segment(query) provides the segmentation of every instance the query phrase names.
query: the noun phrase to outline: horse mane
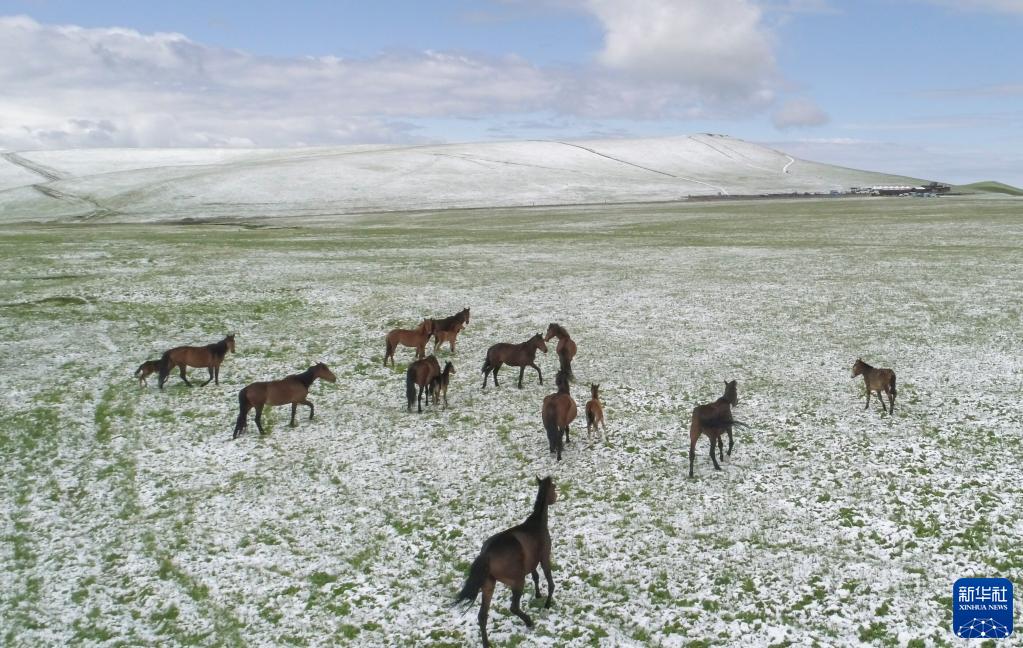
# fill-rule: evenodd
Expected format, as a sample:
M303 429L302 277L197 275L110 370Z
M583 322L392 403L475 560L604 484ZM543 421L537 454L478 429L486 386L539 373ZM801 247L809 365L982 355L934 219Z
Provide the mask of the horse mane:
M546 524L547 501L546 494L552 483L552 477L549 476L542 479L539 483L537 495L535 499L532 512L523 525L527 524L531 521L539 521Z
M225 356L227 352L228 346L227 337L215 343L206 345L207 349L216 356L221 358Z
M313 365L306 370L298 374L295 374L289 377L297 380L307 388L311 387L312 384L315 379L314 372L317 365Z
M566 329L557 323L549 323L549 328L554 330L554 336L561 338L568 338L570 337Z

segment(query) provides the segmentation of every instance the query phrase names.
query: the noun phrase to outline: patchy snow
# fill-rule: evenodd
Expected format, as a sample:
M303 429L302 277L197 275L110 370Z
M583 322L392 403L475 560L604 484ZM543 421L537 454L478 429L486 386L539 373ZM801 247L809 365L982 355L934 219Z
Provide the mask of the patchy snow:
M9 227L0 235L0 460L4 542L0 544L0 633L9 644L479 645L474 615L447 609L484 538L525 518L535 493L534 475L554 474L561 494L551 512L556 605L544 612L529 585L524 600L537 625L531 632L507 611L509 592L499 585L489 625L494 644L644 646L733 645L737 646L951 643L949 601L952 581L967 574L1020 578L1021 342L1023 240L1008 201L905 201L883 199L577 209L378 215L320 228L285 219L287 229L179 226ZM552 389L557 357L540 354L544 386L529 372L520 391L512 369L501 370L502 388L480 391L482 354L495 341L522 341L554 320L564 325L579 345L573 393L581 407L590 381L602 383L608 441L589 444L580 420L560 465L549 459L539 417L540 401ZM449 410L405 413L402 370L412 351L399 350L397 370L381 367L385 331L470 306L473 319L460 337ZM329 363L339 382L312 387L316 418L289 429L287 407L270 413L271 434L229 441L242 385L299 371L318 359ZM218 386L186 388L173 376L166 390L140 389L130 372L171 345L211 342L236 331L238 352L227 357ZM738 417L752 427L737 434L735 454L715 473L701 439L694 480L687 479L687 417L692 405L718 397L724 379L739 379ZM856 356L898 372L899 394L894 417L863 409L862 384L849 373Z

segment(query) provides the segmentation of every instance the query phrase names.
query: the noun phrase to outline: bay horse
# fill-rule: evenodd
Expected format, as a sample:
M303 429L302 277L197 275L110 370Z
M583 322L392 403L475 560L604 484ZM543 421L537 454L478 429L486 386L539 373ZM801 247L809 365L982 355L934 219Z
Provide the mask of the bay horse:
M435 339L433 352L436 353L437 349L446 341L448 342L452 353L455 353L455 346L457 335L468 325L470 318L470 308L466 307L461 311L452 316L445 318L432 320L434 327L433 334Z
M415 329L392 329L385 338L385 355L382 363L386 368L388 358L392 359L390 364L394 367L394 354L398 345L416 348L416 360L425 357L425 346L434 330L433 320L426 319Z
M442 396L445 410L448 406L447 392L451 375L456 373L455 368L449 360L445 365L444 369L430 382L430 391L435 405L438 401L438 398Z
M716 471L721 469L715 454L715 445L723 462L724 458L723 442L721 436L727 432L729 440L728 454L730 457L733 446L732 427L749 427L744 423L733 419L731 409L738 405L737 388L737 380L725 381L725 393L714 402L697 406L692 412L690 431L689 470L689 478L694 476L695 449L697 441L702 433L710 439L710 455Z
M541 410L542 422L548 438L551 453L556 453L557 461L561 461L564 442L570 444L569 425L577 417L577 406L570 393L567 373L562 370L557 373L556 378L557 392L549 395L544 398Z
M422 413L422 398L425 389L427 398L427 406L430 401L430 386L433 379L441 374L439 363L433 354L423 359L417 360L410 364L406 371L406 386L407 408L411 413L413 400L417 401L418 413Z
M606 427L604 421L603 407L598 394L600 384L591 384L591 399L585 404L585 412L587 423L587 437L589 441L591 427L596 434L600 425L600 437L606 437Z
M485 389L489 375L493 371L494 384L499 387L497 376L499 370L503 364L520 367L518 387L522 388L522 384L525 366L532 366L538 373L539 384L542 384L542 372L535 362L536 351L540 350L547 354L547 346L540 334L536 334L528 340L520 344L502 343L495 344L488 349L485 361L481 370L484 375L483 389Z
M852 367L852 377L863 375L866 388L866 402L865 409L869 408L869 403L872 391L877 392L877 398L881 402L883 411L886 407L881 392L888 393L890 405L888 413L893 415L894 409L894 402L897 394L896 385L896 376L894 370L887 368L875 368L858 358Z
M232 333L218 342L200 347L190 346L175 347L165 352L161 357L159 373L159 386L161 390L169 376L170 371L175 367L179 368L181 378L189 387L193 386L186 377L186 367L208 368L209 374L209 379L201 385L206 386L212 379L219 386L219 369L228 351L235 352L235 337Z
M490 646L486 628L489 609L496 583L501 582L512 590L511 611L525 622L527 627L533 628L533 620L520 608L520 602L525 586L526 574L531 575L535 589L536 599L541 597L537 565L542 568L546 579L548 591L544 609L550 608L555 587L551 571L551 540L548 525L548 507L556 502L557 495L553 479L549 476L543 479L537 478L538 490L532 512L523 523L491 536L484 542L480 552L470 567L469 573L453 605L466 602L466 609L473 604L481 590L483 594L478 620L484 648Z
M149 375L159 372L161 359L152 359L142 363L134 373L134 376L138 378L140 387L143 387L147 385L147 379Z
M236 438L247 428L247 416L250 409L255 408L255 421L260 433L264 433L261 418L265 405L275 406L291 404L291 413L290 426L296 426L295 418L298 404L306 405L310 408L309 420L314 417L314 406L307 398L308 392L313 382L318 378L332 383L336 382L336 377L324 363L319 362L300 373L290 375L281 380L251 383L239 391L238 398L240 411L232 438Z
M571 366L571 362L575 355L577 350L577 345L571 338L567 330L557 323L550 323L544 338L545 342L554 337L558 337L558 342L556 348L556 353L559 359L560 369L565 372L567 376L571 381L574 377Z

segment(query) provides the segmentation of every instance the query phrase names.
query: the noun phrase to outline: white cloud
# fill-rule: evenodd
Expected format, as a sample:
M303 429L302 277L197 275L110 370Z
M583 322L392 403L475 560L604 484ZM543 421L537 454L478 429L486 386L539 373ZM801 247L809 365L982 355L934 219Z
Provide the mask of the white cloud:
M830 119L826 112L811 100L804 98L794 98L786 101L772 114L772 120L775 127L780 129L799 128L818 126L828 123Z
M955 9L963 11L987 11L999 13L1006 13L1023 14L1023 0L919 0L924 2L946 6Z
M770 100L776 75L772 38L763 25L761 12L757 5L746 0L585 0L585 5L603 24L605 31L604 47L598 58L604 66L642 78L678 83L688 87L709 101L735 101L761 103Z
M760 23L760 10L745 0L675 2L642 0L643 6L618 0L577 0L576 7L593 13L606 28L606 45L593 64L573 67L539 67L519 57L482 57L430 51L351 59L332 57L271 58L206 45L174 33L143 34L132 29L45 25L27 17L0 17L0 146L16 149L103 146L282 146L360 142L417 141L417 121L444 118L490 118L543 113L582 120L726 118L760 113L772 105L777 77L770 35Z

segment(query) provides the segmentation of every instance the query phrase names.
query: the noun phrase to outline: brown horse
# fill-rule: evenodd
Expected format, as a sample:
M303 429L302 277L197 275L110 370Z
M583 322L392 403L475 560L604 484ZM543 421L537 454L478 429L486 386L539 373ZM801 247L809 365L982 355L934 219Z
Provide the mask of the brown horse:
M690 432L689 469L689 476L694 477L695 450L697 441L701 434L705 434L710 440L710 455L716 470L721 469L714 452L716 446L723 462L724 458L723 442L721 436L727 432L729 439L728 455L731 455L733 445L732 426L749 427L744 423L733 419L731 409L738 405L737 390L737 381L725 381L725 394L712 403L697 406L692 412Z
M441 319L433 319L434 329L433 333L435 340L433 352L436 353L437 349L445 341L449 343L451 352L455 353L455 346L457 335L468 325L470 318L470 308L466 307L461 311L452 316Z
M426 319L415 329L392 329L385 338L385 353L383 364L387 367L387 359L391 358L391 365L394 366L394 354L398 344L416 349L416 359L425 358L425 346L434 331L434 325L433 320Z
M555 336L559 339L556 348L556 353L559 359L560 370L565 372L567 376L571 381L574 377L571 366L571 362L575 355L577 350L577 345L571 338L568 332L563 327L556 323L550 323L543 340L548 341Z
M887 393L889 397L890 407L887 413L894 414L894 402L897 394L896 385L896 376L894 371L888 368L875 368L858 358L852 369L852 377L863 375L866 388L866 402L865 409L869 408L869 403L872 391L876 392L883 409L887 408L881 392Z
M603 407L598 395L600 384L591 384L591 399L585 404L585 412L587 423L587 437L589 441L591 426L594 433L598 433L598 423L600 427L600 434L601 438L606 437L606 427L604 421Z
M135 372L134 375L138 378L140 387L143 387L147 385L147 379L149 375L159 372L161 359L153 359L142 363Z
M540 385L542 382L542 372L535 362L536 351L541 350L546 354L547 348L541 335L537 334L521 344L501 343L495 344L488 349L485 361L481 370L484 375L483 389L485 389L489 375L493 371L494 384L499 387L497 376L498 371L503 364L520 367L518 387L522 388L524 370L526 366L532 366L537 372Z
M433 379L441 374L439 363L433 354L423 359L417 360L410 364L406 371L406 382L407 410L411 412L413 400L417 400L418 412L422 414L422 398L425 389L427 398L427 406L430 401L430 386ZM417 386L418 388L418 399L417 396Z
M301 373L290 375L283 379L275 381L252 383L241 389L238 396L240 411L232 438L236 438L247 428L247 416L250 409L256 408L255 421L260 433L264 433L261 418L265 405L276 406L291 403L291 413L290 426L296 426L295 418L298 404L307 405L310 410L309 418L312 419L314 414L314 406L307 398L308 392L313 382L318 378L332 383L336 382L336 377L323 362L319 362Z
M557 392L549 395L544 398L541 410L542 422L548 438L551 453L556 453L558 462L562 459L563 443L570 443L569 425L577 417L577 406L570 394L568 376L564 370L557 372L556 378Z
M185 346L172 348L163 354L160 361L159 380L159 386L161 390L169 376L170 371L175 367L179 368L181 378L189 387L193 386L186 377L186 367L208 368L209 378L202 386L206 385L212 380L219 386L219 369L228 351L235 352L235 336L231 334L218 342L201 347Z
M537 566L542 567L547 582L548 592L544 608L550 608L555 587L551 571L551 540L548 525L548 507L558 499L553 479L549 476L537 481L539 486L532 512L523 523L494 535L485 541L479 554L472 564L467 578L453 605L465 602L467 607L472 605L482 589L483 595L478 618L484 648L490 646L486 626L491 599L497 582L503 583L512 590L511 611L525 622L527 627L533 627L532 619L520 608L520 602L525 586L526 574L531 575L534 583L536 598L541 597Z
M456 373L455 368L449 360L445 365L444 369L438 375L434 377L430 384L430 391L435 405L438 401L438 398L442 396L444 403L444 409L448 407L447 393L450 379L450 376Z

